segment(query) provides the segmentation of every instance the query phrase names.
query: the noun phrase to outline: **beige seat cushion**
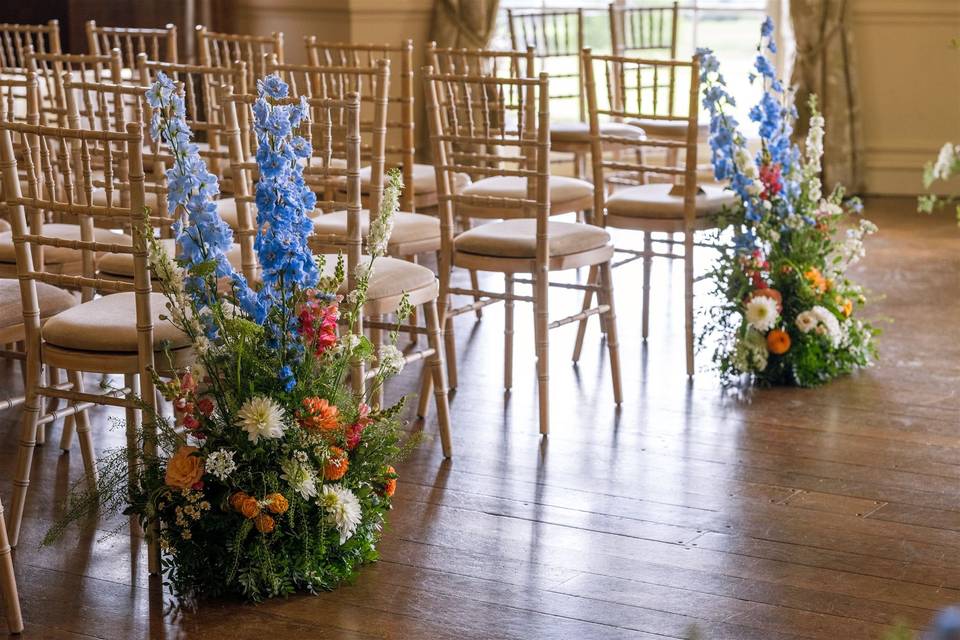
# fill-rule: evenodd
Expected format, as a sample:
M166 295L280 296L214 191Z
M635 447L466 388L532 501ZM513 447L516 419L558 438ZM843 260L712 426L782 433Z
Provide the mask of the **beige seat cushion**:
M0 220L0 233L4 232L9 231L11 230L11 226L10 223L5 220L1 219Z
M512 219L480 225L461 234L455 240L455 247L457 251L479 255L508 258L536 258L536 219ZM550 221L548 225L550 256L561 256L574 254L606 246L610 241L610 236L606 231L593 225Z
M63 348L90 351L133 353L137 351L137 319L135 307L135 293L124 292L95 299L69 309L48 320L42 330L42 337L48 343ZM151 311L154 328L153 335L154 350L160 350L164 341L170 341L171 349L190 345L189 337L167 320L161 320L160 316L167 313L165 306L167 301L163 294L154 292L151 296Z
M0 279L0 329L22 324L23 320L23 314L20 293L20 281L16 279ZM48 318L77 305L79 300L69 292L54 286L40 282L35 282L41 319Z
M437 186L434 165L416 163L413 168L413 188L415 194L426 194L438 192ZM461 173L456 173L453 187L456 193L462 191L471 181L468 175ZM371 168L368 166L361 169L360 173L361 187L365 192L369 187Z
M150 208L151 212L158 215L166 215L166 211L159 211L159 195L152 192L145 192L145 205ZM107 206L106 190L103 188L97 188L93 190L92 199L92 203L97 206ZM112 205L118 208L121 204L121 192L115 189L112 194Z
M463 191L463 195L491 196L520 199L527 198L527 187L526 178L514 176L496 176L479 180L466 187ZM551 176L549 180L550 202L552 206L558 207L562 204L593 197L593 185L588 182L574 178L561 176Z
M98 261L98 270L104 274L129 278L133 278L133 254L107 254ZM241 249L239 243L234 243L227 254L228 262L239 270L241 263ZM175 257L176 247L176 241L172 239L161 239L160 243L171 257Z
M216 201L217 211L221 218L235 231L238 229L236 202L234 198L229 197L227 198L222 198ZM251 216L251 224L256 225L256 207L254 203L249 203L248 209Z
M44 260L46 264L51 265L70 263L79 263L82 259L82 251L68 248L45 246L44 251ZM75 224L49 223L43 225L43 234L47 236L70 240L81 240L80 226ZM101 228L94 228L94 237L97 242L127 245L132 245L132 240L130 236ZM0 233L0 263L16 263L15 248L11 231Z
M683 121L674 121L642 118L628 120L628 124L641 129L648 136L654 138L662 138L682 141L686 139L687 131L687 123ZM709 133L709 123L698 123L698 140L703 141L707 140Z
M436 239L439 243L440 235L440 226L438 218L426 215L406 212L399 212L394 218L393 230L389 242L390 246ZM320 235L329 235L346 237L347 221L347 211L341 211L317 216L313 219L314 233ZM365 238L369 230L369 210L364 209L360 211L361 233Z
M608 197L606 203L608 215L653 219L683 219L683 195L669 195L673 185L665 183L636 186L618 190ZM735 200L734 194L716 185L701 185L704 193L696 197L696 217L705 217L719 212L723 206L731 206Z
M377 257L373 264L373 272L367 292L367 302L381 299L395 297L403 293L434 286L436 282L436 276L429 268L403 260L389 257ZM325 255L323 276L333 276L338 260L338 255ZM363 256L364 263L369 264L370 256ZM341 288L341 293L346 293L346 282Z
M572 122L562 122L560 123L551 123L551 140L555 142L567 142L588 143L590 138L590 123ZM636 126L627 123L607 122L600 125L601 133L603 134L620 136L641 139L644 135L644 131Z

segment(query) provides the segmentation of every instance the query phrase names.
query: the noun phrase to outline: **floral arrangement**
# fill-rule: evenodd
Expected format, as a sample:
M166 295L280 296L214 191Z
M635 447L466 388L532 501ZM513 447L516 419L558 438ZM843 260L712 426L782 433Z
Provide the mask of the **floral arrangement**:
M255 247L263 273L255 288L225 259L233 235L216 211L217 178L206 170L185 120L183 99L169 78L160 73L147 98L154 111L151 134L168 145L175 161L167 173L170 213L181 212L174 229L179 252L174 261L157 242L151 242L150 261L166 295L169 319L190 338L197 361L171 379L156 379L157 387L173 406L173 419L153 415L157 441L136 449L140 467L130 475L126 459L132 450L117 451L105 458L96 488L76 497L67 518L47 535L52 540L86 510L123 509L158 531L163 575L176 595L238 595L253 600L301 591L329 590L352 576L361 564L372 560L398 480L392 464L403 451L398 405L385 409L370 406L369 397L352 392L345 375L362 360L377 368L366 392L373 394L386 377L399 371L405 361L394 345L385 346L377 355L368 339L338 330L338 326L353 326L361 310L378 247L371 247L371 261L358 277L356 289L344 297L336 295L345 277L342 257L329 277L307 246L312 227L307 215L317 200L304 181L301 161L311 155L310 143L296 133L309 117L308 104L287 99L288 87L276 75L259 82L254 114L260 177L256 187L257 227ZM401 187L397 173L393 173L380 211L371 224L371 236L387 238ZM405 301L398 312L402 320L410 311Z
M933 184L938 181L945 182L960 174L960 146L949 142L943 145L935 162L928 162L925 166L923 176L923 184L925 189L930 189ZM918 210L923 213L932 213L937 209L941 209L951 205L955 206L958 223L960 223L960 195L941 197L929 193L920 196L918 202Z
M716 179L727 183L736 196L736 204L721 213L721 228L733 227L733 246L718 260L711 274L720 304L710 310L710 322L700 344L716 340L714 359L726 384L745 374L760 384L793 384L813 387L868 363L877 355L873 338L878 330L855 316L855 311L867 302L862 289L846 276L847 269L864 255L864 237L877 231L875 225L859 216L863 208L858 199L845 199L842 186L825 195L820 177L824 121L812 96L810 126L803 153L791 140L796 113L791 94L777 77L768 54L776 53L772 21L767 17L761 28L761 38L750 82L762 81L764 94L748 115L758 125L761 147L756 155L747 150L747 142L729 108L735 105L719 69L719 61L710 49L699 49L703 103L710 115L711 159Z

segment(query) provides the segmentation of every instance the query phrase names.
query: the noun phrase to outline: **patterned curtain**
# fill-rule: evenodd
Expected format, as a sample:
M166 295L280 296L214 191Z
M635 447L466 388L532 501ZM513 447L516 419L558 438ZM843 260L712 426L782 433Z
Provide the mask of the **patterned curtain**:
M796 100L799 113L798 140L805 136L809 117L808 100L811 93L815 93L826 121L823 164L824 184L828 189L841 182L852 193L859 192L863 185L863 154L859 115L860 108L856 80L850 16L850 3L846 0L790 0L790 11L796 42L796 53L792 81L797 88Z
M438 47L475 48L486 48L493 36L496 26L499 0L435 0L431 38L437 42Z

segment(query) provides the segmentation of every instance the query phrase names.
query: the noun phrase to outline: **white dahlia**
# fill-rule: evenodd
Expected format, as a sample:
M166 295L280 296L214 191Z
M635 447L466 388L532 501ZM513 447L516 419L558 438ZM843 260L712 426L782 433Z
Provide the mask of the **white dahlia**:
M774 327L779 317L776 301L768 296L754 296L746 305L746 320L751 327L761 332L766 332Z
M249 439L252 443L257 444L260 438L271 439L282 438L285 428L283 408L270 398L263 396L255 396L246 401L237 413L237 424L247 431Z
M307 462L305 455L299 455L294 458L285 460L280 464L283 471L281 478L286 481L293 490L297 492L306 500L318 495L316 483L316 474Z
M327 521L336 527L340 535L340 544L342 544L353 535L361 520L361 508L359 500L350 490L340 484L328 484L323 487L320 499L320 504L327 512Z
M798 314L796 318L796 325L802 333L807 333L816 328L818 321L816 314L808 310L809 311L804 311Z

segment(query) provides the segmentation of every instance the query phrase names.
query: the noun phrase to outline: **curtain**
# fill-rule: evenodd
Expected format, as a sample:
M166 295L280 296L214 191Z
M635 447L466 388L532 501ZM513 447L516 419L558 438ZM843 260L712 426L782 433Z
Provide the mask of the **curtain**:
M807 132L809 115L808 100L811 93L816 94L820 108L826 120L824 144L823 181L825 187L830 190L838 183L843 184L850 193L860 192L863 185L863 154L859 115L860 108L855 73L855 66L850 15L850 2L846 0L790 0L790 11L796 42L796 56L791 83L797 88L796 100L799 116L797 136L802 139Z
M431 38L437 42L438 47L473 48L486 48L494 34L496 28L499 0L436 0L434 7Z

